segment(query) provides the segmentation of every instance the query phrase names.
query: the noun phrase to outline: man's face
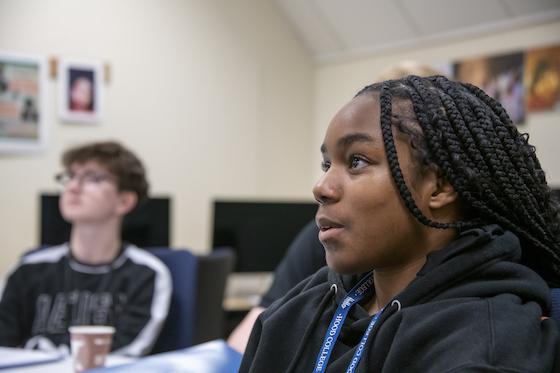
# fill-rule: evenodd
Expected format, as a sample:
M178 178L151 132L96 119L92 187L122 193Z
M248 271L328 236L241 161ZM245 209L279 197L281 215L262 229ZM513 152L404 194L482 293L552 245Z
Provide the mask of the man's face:
M67 171L69 178L64 187L60 200L60 209L64 219L74 224L79 223L103 223L106 221L116 220L121 218L123 214L122 209L122 194L118 189L116 178L104 167L95 161L88 161L84 163L75 163L71 165Z

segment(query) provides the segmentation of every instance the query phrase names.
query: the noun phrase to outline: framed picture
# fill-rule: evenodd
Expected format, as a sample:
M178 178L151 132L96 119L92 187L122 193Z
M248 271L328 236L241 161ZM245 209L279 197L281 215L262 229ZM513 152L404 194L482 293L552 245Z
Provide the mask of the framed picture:
M560 110L560 45L549 47L529 50L526 54L525 65L526 106L529 112Z
M42 57L0 52L0 152L25 151L31 151L43 149L46 141L47 99L46 93L47 79L47 66L46 59Z
M98 62L85 61L62 59L59 65L59 112L60 118L64 121L79 123L96 123L101 120L102 108L102 93L103 71L102 64Z
M514 124L523 124L525 120L524 89L523 81L524 63L524 55L522 51L508 54L464 60L454 64L454 74L456 79L463 82L471 83L483 89L486 93L499 101L511 118Z

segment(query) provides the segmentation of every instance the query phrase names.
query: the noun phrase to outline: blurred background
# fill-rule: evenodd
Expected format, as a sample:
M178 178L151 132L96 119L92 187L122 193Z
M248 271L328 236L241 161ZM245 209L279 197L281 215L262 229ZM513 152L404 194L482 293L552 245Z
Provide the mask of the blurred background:
M146 164L154 196L170 197L170 245L204 253L212 247L213 204L217 200L284 201L312 202L311 188L320 174L320 147L325 129L334 113L362 87L374 81L388 67L406 60L430 65L452 76L460 73L461 79L481 79L479 83L505 96L508 79L521 84L525 91L513 108L523 108L518 125L536 147L550 185L560 187L560 110L555 53L560 45L560 0L425 0L237 0L0 0L0 53L43 57L48 69L40 115L44 133L43 146L31 151L0 151L0 275L4 275L23 252L40 244L40 194L58 192L52 176L61 169L59 157L65 148L93 140L118 139L135 151ZM61 79L60 62L65 59L99 61L106 74L101 84L103 110L95 121L69 121L59 112ZM541 56L543 49L551 50L544 88L532 88L540 73L528 56ZM539 103L526 106L530 92L535 97L544 89L552 99L546 106ZM504 62L491 62L498 58L513 55Z

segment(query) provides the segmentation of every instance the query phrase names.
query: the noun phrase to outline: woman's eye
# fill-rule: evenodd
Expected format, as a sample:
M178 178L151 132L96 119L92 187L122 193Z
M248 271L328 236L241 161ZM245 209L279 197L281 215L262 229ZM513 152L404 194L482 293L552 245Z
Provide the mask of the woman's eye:
M367 162L363 159L358 156L353 155L353 156L350 157L350 168L354 169L361 168L367 165Z
M330 161L322 161L321 164L321 168L323 172L329 171L328 170L330 167Z

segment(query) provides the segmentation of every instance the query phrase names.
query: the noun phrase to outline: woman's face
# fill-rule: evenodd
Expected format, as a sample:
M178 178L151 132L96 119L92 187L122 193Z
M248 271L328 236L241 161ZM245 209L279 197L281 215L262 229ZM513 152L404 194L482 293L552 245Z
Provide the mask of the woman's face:
M71 96L71 109L75 110L88 111L92 109L91 105L93 97L93 87L92 83L89 79L82 77L75 79L72 85L70 94Z
M426 228L415 219L403 203L394 182L387 162L380 125L380 112L378 96L364 94L352 100L337 113L328 127L322 148L324 173L313 189L314 196L321 203L315 218L320 229L319 238L326 250L327 264L339 273L362 273L377 268L392 268L407 264L426 254L423 247ZM426 210L429 185L424 182L424 177L415 169L407 139L404 135L397 131L393 131L401 169L416 203L422 211Z

